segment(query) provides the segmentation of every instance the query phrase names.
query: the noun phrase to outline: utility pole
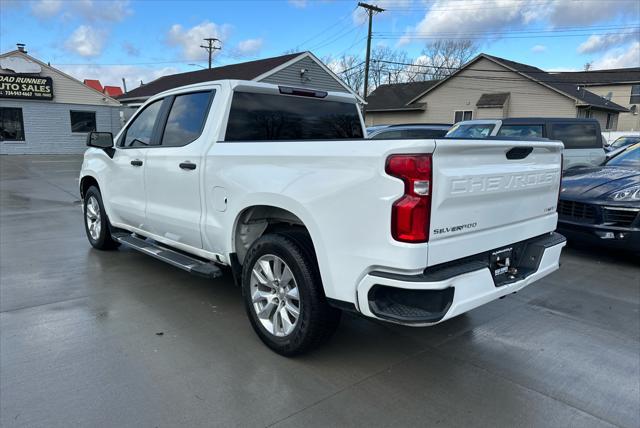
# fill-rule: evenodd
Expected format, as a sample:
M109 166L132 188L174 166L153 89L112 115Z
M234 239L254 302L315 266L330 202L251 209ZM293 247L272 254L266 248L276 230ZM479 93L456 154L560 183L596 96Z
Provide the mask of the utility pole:
M366 10L368 15L368 31L367 46L365 64L364 92L364 99L366 100L368 93L368 81L369 75L370 55L372 32L372 18L375 13L379 13L385 10L375 5L366 4L368 3L359 2L358 6Z
M206 38L202 40L205 40L207 43L207 45L200 45L200 47L205 49L208 53L208 68L211 69L212 67L212 55L214 50L220 50L222 46L214 46L214 42L222 43L219 39L215 38Z

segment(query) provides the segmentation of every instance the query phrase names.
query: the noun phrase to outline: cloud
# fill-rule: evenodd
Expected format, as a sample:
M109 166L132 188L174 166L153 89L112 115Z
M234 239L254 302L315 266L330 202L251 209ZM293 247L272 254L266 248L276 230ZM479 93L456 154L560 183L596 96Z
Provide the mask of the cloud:
M39 19L48 19L57 15L61 10L64 3L60 0L40 0L32 3L30 9L32 15Z
M202 60L208 57L207 52L199 46L204 43L203 38L219 38L223 42L227 39L231 29L231 26L227 24L220 25L207 21L203 22L189 29L185 29L179 24L174 24L170 29L167 38L167 43L171 46L176 46L181 48L185 58L191 60ZM215 51L213 56L216 56L219 51Z
M239 42L236 48L239 55L244 56L249 56L257 54L263 46L263 39L259 38L249 39Z
M636 30L631 32L611 33L603 35L591 35L586 41L579 45L577 52L584 54L602 52L624 44L628 42L640 39L640 30Z
M544 45L537 44L531 48L531 51L534 53L541 53L547 51L547 47Z
M77 13L84 19L89 22L117 22L121 21L133 13L132 9L129 7L130 3L129 0L112 0L107 2L94 0L76 0L71 3L69 10Z
M305 8L308 4L307 0L288 0L288 3L294 7L297 8Z
M178 69L174 67L168 67L160 68L149 66L116 65L112 66L80 65L60 66L53 64L52 65L81 81L85 79L99 79L103 85L112 85L122 87L122 79L124 76L129 91L139 86L141 80L146 83L166 75L178 73Z
M127 55L136 57L140 55L140 49L130 42L124 42L123 44L122 42L122 47L125 52Z
M593 62L592 67L594 69L608 69L619 68L636 67L640 66L640 42L635 42L626 49L620 48L614 49L608 52L601 58Z
M539 0L532 2L517 0L464 0L453 2L445 0L435 0L426 11L422 20L407 30L400 42L404 44L411 40L464 37L481 38L488 40L496 40L507 34L509 29L522 27L536 22L545 24L552 28L557 27L578 26L613 20L616 16L631 19L638 17L637 3L625 0L595 1L585 5L569 0Z
M107 36L106 32L102 30L96 29L88 25L82 25L77 28L65 42L65 48L69 51L84 57L94 57L100 55Z

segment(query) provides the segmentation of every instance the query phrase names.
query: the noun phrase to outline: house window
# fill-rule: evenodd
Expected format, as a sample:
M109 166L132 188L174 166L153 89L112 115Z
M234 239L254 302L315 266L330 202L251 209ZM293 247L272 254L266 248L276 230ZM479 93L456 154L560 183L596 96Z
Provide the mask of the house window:
M611 130L613 128L614 120L614 116L612 113L608 113L607 116L606 125L605 129L607 130Z
M21 108L16 108L0 107L0 141L24 141L25 139L23 117Z
M640 84L636 84L631 86L630 104L640 104Z
M472 118L472 111L455 111L454 118L454 123L456 123L462 121L471 120Z
M96 116L95 112L89 111L70 111L71 131L75 133L85 133L89 132L96 131Z

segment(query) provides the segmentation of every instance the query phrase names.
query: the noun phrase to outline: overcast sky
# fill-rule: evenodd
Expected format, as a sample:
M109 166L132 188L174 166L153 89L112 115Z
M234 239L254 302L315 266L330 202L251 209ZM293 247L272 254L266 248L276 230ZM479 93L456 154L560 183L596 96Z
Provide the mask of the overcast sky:
M126 77L129 89L165 74L196 69L206 65L206 52L199 46L203 37L218 37L224 46L213 62L219 65L278 55L291 50L310 50L320 57L345 54L363 55L366 44L366 17L355 1L322 0L242 1L206 1L50 0L28 1L0 0L0 51L14 50L16 42L26 43L30 54L80 78L100 78L104 84L121 84L121 78ZM416 58L426 43L438 38L470 38L477 41L481 51L550 70L580 70L589 61L595 69L640 66L640 0L370 0L387 11L374 17L374 45L403 50Z

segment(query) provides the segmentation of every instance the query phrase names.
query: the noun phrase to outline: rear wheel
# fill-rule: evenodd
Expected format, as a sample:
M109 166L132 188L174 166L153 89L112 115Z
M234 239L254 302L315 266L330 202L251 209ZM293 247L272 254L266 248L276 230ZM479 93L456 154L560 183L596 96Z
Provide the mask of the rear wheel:
M85 193L84 198L84 221L86 234L90 243L94 248L102 250L110 250L118 247L120 244L111 237L109 221L104 208L100 192L95 186L91 186Z
M277 353L287 356L299 354L314 348L326 341L336 330L340 317L340 311L327 304L313 251L306 236L282 233L265 235L256 241L250 249L243 264L242 285L246 309L252 325L261 340Z

